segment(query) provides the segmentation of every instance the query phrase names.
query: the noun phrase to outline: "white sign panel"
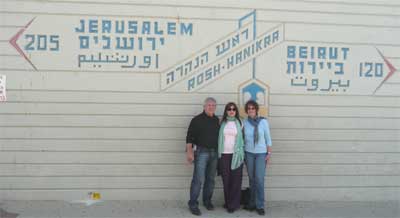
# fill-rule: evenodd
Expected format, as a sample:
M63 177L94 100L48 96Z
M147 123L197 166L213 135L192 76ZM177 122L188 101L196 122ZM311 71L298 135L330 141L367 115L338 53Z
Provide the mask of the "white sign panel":
M137 17L118 17L62 16L45 15L34 17L11 38L10 43L27 62L36 70L98 71L104 72L157 73L160 79L153 82L159 83L160 92L195 92L210 88L211 84L216 83L231 90L239 88L230 86L231 81L227 81L227 74L236 75L240 73L241 77L232 77L236 85L249 82L251 89L244 87L245 91L252 90L251 95L255 99L259 84L254 81L262 82L262 86L268 86L270 92L289 93L342 95L374 95L387 80L397 71L380 50L372 46L364 45L360 46L354 45L289 41L285 40L285 25L281 23L270 24L257 21L257 10L250 10L245 13L238 13L236 20L218 22L207 20L173 19Z

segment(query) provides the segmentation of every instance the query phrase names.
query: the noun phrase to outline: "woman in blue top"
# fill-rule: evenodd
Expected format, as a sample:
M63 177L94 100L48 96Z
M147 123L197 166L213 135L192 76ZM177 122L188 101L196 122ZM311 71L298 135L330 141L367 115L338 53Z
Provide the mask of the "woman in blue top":
M264 204L264 180L267 163L271 156L271 145L272 145L268 121L265 118L258 116L259 106L257 102L251 100L246 103L245 108L248 118L244 120L245 155L245 160L248 173L251 196L250 201L244 208L250 211L256 210L259 215L265 215Z

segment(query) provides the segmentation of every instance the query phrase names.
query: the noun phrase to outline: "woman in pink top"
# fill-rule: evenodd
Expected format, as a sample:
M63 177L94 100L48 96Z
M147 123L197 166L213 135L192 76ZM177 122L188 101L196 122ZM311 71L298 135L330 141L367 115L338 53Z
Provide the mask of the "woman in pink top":
M242 125L238 113L238 108L235 103L229 102L225 107L224 114L221 122L221 126L219 132L218 149L219 165L223 183L225 204L224 206L230 214L231 213L240 208L240 199L242 179L242 172L244 157L244 144L242 130Z

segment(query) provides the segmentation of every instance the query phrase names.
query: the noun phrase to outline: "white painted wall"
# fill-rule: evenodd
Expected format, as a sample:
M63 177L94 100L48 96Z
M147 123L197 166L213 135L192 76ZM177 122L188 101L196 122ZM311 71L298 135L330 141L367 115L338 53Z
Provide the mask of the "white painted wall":
M20 1L2 0L0 4L0 74L7 77L7 102L0 102L0 199L41 199L76 200L86 198L88 192L99 191L104 199L170 199L187 200L193 166L186 165L184 151L186 130L191 118L202 110L202 101L208 96L214 96L218 102L217 114L221 114L224 104L230 101L241 102L241 85L252 80L252 60L239 65L196 90L188 90L188 80L195 72L167 89L161 84L169 69L184 60L195 57L205 50L215 51L215 44L238 31L238 19L256 9L257 37L274 28L281 28L279 43L256 55L255 78L268 88L265 104L271 125L274 152L266 177L266 200L316 200L373 201L400 200L400 71L396 72L383 82L390 70L379 54L378 50L395 69L400 69L400 3L395 0L380 1L376 0L282 1L208 1L180 0L168 1L122 0L117 3L101 0L73 1ZM81 19L101 19L193 23L193 33L189 36L165 36L165 44L154 50L149 49L129 51L138 56L159 54L159 67L127 69L116 63L104 63L102 67L93 67L90 63L78 68L78 54L90 55L103 50L97 48L79 49L78 34L73 31ZM341 76L322 70L315 74L305 73L307 79L317 78L326 86L330 80L351 80L345 91L306 91L309 87L291 86L292 75L287 73L287 45L350 48L349 59L335 61L344 63L345 75ZM59 35L60 50L56 51L26 51L27 34ZM383 63L382 77L359 77L359 62ZM8 41L33 20L17 41L30 63ZM225 59L210 54L208 66ZM222 185L219 178L215 198L222 199ZM232 56L237 50L232 50L227 53Z

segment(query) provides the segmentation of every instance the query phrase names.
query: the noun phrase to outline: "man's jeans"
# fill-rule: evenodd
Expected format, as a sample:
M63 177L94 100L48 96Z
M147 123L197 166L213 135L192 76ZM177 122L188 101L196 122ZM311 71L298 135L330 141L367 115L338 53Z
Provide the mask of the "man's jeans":
M250 201L248 206L252 207L256 207L258 209L264 208L264 180L266 167L266 163L265 159L266 157L266 153L255 153L245 152L245 159L249 178L249 182L251 195Z
M202 184L204 184L203 191L203 204L206 205L210 204L213 193L215 182L215 177L217 169L218 156L216 149L209 149L202 147L198 146L194 154L194 169L193 176L190 189L190 199L188 203L190 208L194 208L198 207L198 198L200 194Z

